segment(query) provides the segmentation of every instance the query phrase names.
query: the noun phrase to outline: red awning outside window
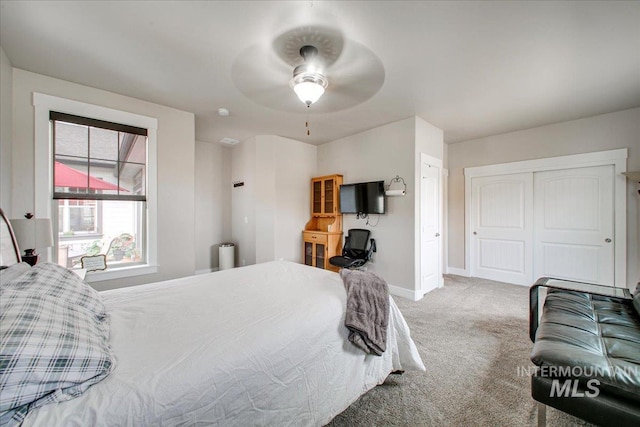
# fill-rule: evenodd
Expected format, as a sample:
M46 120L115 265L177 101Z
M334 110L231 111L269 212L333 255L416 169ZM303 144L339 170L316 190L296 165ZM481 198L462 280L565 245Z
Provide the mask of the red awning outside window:
M54 173L55 187L63 187L86 188L97 190L110 190L129 191L116 185L94 177L72 168L62 163L56 161L55 166Z

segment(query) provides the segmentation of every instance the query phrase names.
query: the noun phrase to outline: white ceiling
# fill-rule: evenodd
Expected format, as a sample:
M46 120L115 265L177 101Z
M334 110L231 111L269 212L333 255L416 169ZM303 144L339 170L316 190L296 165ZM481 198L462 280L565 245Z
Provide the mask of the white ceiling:
M0 44L14 67L193 112L196 116L196 140L217 143L223 136L241 140L257 134L273 134L318 144L415 115L444 130L446 142L451 143L640 106L640 2L589 1L464 2L396 1L261 1L250 2L182 1L47 1L1 1L0 5ZM332 74L328 70L329 87L321 100L308 111L287 85L291 68L270 49L276 39L287 32L320 25L341 32L346 45L360 47L379 59L385 77L378 92L366 100L339 111L324 112L320 103L348 95L349 87L331 84ZM257 76L283 88L273 94L253 95L242 88L240 73L254 57ZM366 68L344 67L349 78L367 79ZM228 107L232 114L225 118L217 116L218 107ZM312 134L307 137L304 123L309 118Z

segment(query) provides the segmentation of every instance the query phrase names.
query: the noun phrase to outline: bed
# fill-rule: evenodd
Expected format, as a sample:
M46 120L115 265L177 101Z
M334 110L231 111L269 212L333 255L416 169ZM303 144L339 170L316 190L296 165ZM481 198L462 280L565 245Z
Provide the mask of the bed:
M97 294L103 306L81 307L100 328L108 326L107 352L112 358L101 366L102 377L66 400L46 404L28 411L22 426L171 426L324 425L370 389L382 383L392 371L425 369L402 316L391 297L386 351L380 357L364 353L347 340L348 331L344 325L346 294L339 274L285 261L275 261L240 268L128 288L95 292L67 270L52 264L39 264L22 274L35 275L34 271L52 269L65 281L74 281L73 287L84 287ZM3 295L22 278L24 287L24 276L2 281Z

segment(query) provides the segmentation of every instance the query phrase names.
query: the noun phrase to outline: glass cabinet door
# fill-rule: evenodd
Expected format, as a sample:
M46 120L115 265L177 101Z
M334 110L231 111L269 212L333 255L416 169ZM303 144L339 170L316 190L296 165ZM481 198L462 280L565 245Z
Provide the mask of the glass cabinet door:
M314 214L322 214L322 182L320 181L313 182L312 197L312 208Z
M334 179L328 179L324 181L324 213L329 214L334 214Z
M310 266L314 265L313 264L313 243L308 242L304 242L304 264Z
M324 269L325 264L324 259L325 261L325 245L323 244L316 244L316 246L315 251L316 249L315 258L315 266L318 268Z

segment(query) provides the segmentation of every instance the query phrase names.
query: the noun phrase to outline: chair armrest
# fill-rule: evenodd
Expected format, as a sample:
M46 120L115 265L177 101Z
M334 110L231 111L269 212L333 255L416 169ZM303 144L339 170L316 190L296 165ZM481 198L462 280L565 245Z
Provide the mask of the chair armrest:
M369 248L366 253L366 260L369 261L372 257L373 252L376 252L377 248L376 247L375 239L371 238Z
M539 325L540 312L539 293L540 288L547 288L588 293L596 295L606 296L631 300L632 296L628 288L619 288L602 285L598 285L581 282L572 281L547 277L542 277L536 281L536 283L530 287L529 293L530 305L529 333L531 341L534 342L537 329Z

